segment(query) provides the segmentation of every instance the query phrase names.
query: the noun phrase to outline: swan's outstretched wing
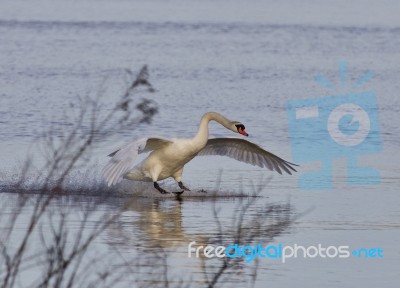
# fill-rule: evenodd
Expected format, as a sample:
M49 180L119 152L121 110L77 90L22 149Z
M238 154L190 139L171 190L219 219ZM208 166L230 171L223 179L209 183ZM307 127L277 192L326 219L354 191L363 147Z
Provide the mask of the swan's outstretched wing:
M272 171L276 171L280 174L282 174L282 170L291 175L293 171L297 172L293 166L298 166L298 165L288 162L273 154L265 150L259 146L247 140L238 138L215 138L213 139L209 139L206 145L198 154L199 156L214 155L227 156L252 165L261 167L265 167Z
M173 142L165 138L157 137L151 137L147 138L143 138L128 144L108 155L108 156L112 157L102 170L102 175L104 179L105 179L109 186L116 184L121 181L123 176L133 168L135 159L137 158L138 154L147 152L159 149Z

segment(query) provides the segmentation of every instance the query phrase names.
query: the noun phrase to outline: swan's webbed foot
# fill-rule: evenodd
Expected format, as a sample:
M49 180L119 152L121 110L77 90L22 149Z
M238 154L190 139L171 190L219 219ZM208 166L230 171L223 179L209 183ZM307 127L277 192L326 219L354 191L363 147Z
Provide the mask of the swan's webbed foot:
M160 187L158 183L156 182L154 182L154 188L155 188L162 194L167 194L170 193Z
M191 191L189 188L185 187L183 183L181 182L183 181L179 181L178 184L180 188L186 191Z

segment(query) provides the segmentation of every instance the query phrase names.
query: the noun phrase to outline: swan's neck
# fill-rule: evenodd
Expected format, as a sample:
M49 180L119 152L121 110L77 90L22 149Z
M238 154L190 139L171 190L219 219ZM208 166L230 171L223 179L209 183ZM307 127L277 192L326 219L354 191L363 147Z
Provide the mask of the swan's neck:
M226 118L220 114L216 112L209 112L205 114L204 114L202 118L201 119L199 128L197 133L193 140L196 145L200 149L204 148L204 147L207 143L209 135L208 126L209 122L211 121L215 121L224 126L225 128L230 129L231 121Z

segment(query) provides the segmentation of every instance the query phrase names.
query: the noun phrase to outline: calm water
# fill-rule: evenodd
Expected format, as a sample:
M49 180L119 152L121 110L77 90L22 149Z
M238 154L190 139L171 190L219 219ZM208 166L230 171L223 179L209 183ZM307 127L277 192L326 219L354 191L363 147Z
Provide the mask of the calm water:
M301 215L290 228L272 240L260 232L263 243L309 245L367 247L381 247L384 251L384 259L290 259L285 263L264 259L260 261L256 287L291 287L295 285L323 287L394 287L398 281L400 225L399 193L399 102L400 24L391 16L394 9L375 7L383 16L372 18L352 17L350 12L344 13L343 21L332 18L325 19L313 14L306 20L292 11L290 4L270 4L286 16L281 19L268 12L268 6L256 1L247 9L237 2L219 1L219 9L214 9L214 3L192 1L193 7L177 0L170 3L158 1L141 5L138 1L103 1L96 3L89 1L59 2L59 9L50 2L40 0L33 8L7 1L0 3L0 96L0 125L1 187L10 182L21 160L29 153L34 155L42 133L51 122L60 122L60 115L65 112L73 114L77 96L97 93L102 83L106 88L107 101L112 101L124 85L124 69L138 70L143 64L149 64L150 80L158 92L144 95L157 101L160 110L152 125L139 126L97 144L92 159L99 171L106 160L105 155L124 142L142 135L153 135L189 137L195 133L201 114L212 110L219 111L229 118L243 122L253 141L288 160L292 160L286 108L287 101L329 95L330 91L313 80L317 72L325 75L334 83L339 83L338 62L346 59L349 64L349 81L353 81L369 69L375 76L361 88L375 91L378 100L383 149L380 154L364 156L360 161L379 170L383 179L380 185L347 186L345 160L338 158L334 163L334 190L310 191L297 189L297 176L283 176L223 158L198 158L185 167L184 180L192 189L215 191L219 173L222 169L219 195L229 196L213 201L211 196L193 192L181 202L170 199L152 198L158 194L148 187L127 182L111 191L129 193L132 197L111 197L98 206L98 215L124 209L117 225L105 231L95 243L95 251L106 251L115 247L127 255L136 255L137 259L149 259L163 247L168 257L167 266L172 285L181 278L201 287L208 272L204 270L204 259L187 258L187 246L190 242L211 243L218 231L212 212L213 203L220 209L221 220L228 228L239 204L250 199L235 197L252 191L252 185L273 176L249 212L248 220L267 204L276 204L284 210L290 200L290 215ZM53 202L53 209L69 205L78 211L81 203L91 202L93 198L77 197ZM141 281L157 280L151 272L164 267L165 263L153 267L139 261L144 270L139 277ZM230 274L223 280L229 284L248 279L251 272L243 262L243 273ZM2 188L2 202L15 205L15 196L8 189ZM210 124L211 135L234 136L216 124ZM94 178L76 177L74 185L88 187ZM318 163L302 164L299 173L318 167ZM72 231L78 227L79 219L72 217L67 222ZM307 1L304 6L313 7L314 1ZM226 243L234 240L227 234ZM18 226L24 227L24 216ZM308 14L301 7L298 13ZM22 215L29 216L29 208ZM29 9L22 13L21 6Z

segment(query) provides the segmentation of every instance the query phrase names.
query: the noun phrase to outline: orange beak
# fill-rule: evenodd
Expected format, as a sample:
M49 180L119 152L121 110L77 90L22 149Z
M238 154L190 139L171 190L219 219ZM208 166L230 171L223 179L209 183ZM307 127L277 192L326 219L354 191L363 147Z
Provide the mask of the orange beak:
M241 134L248 137L249 136L247 132L244 130L240 128L238 130L240 134Z

